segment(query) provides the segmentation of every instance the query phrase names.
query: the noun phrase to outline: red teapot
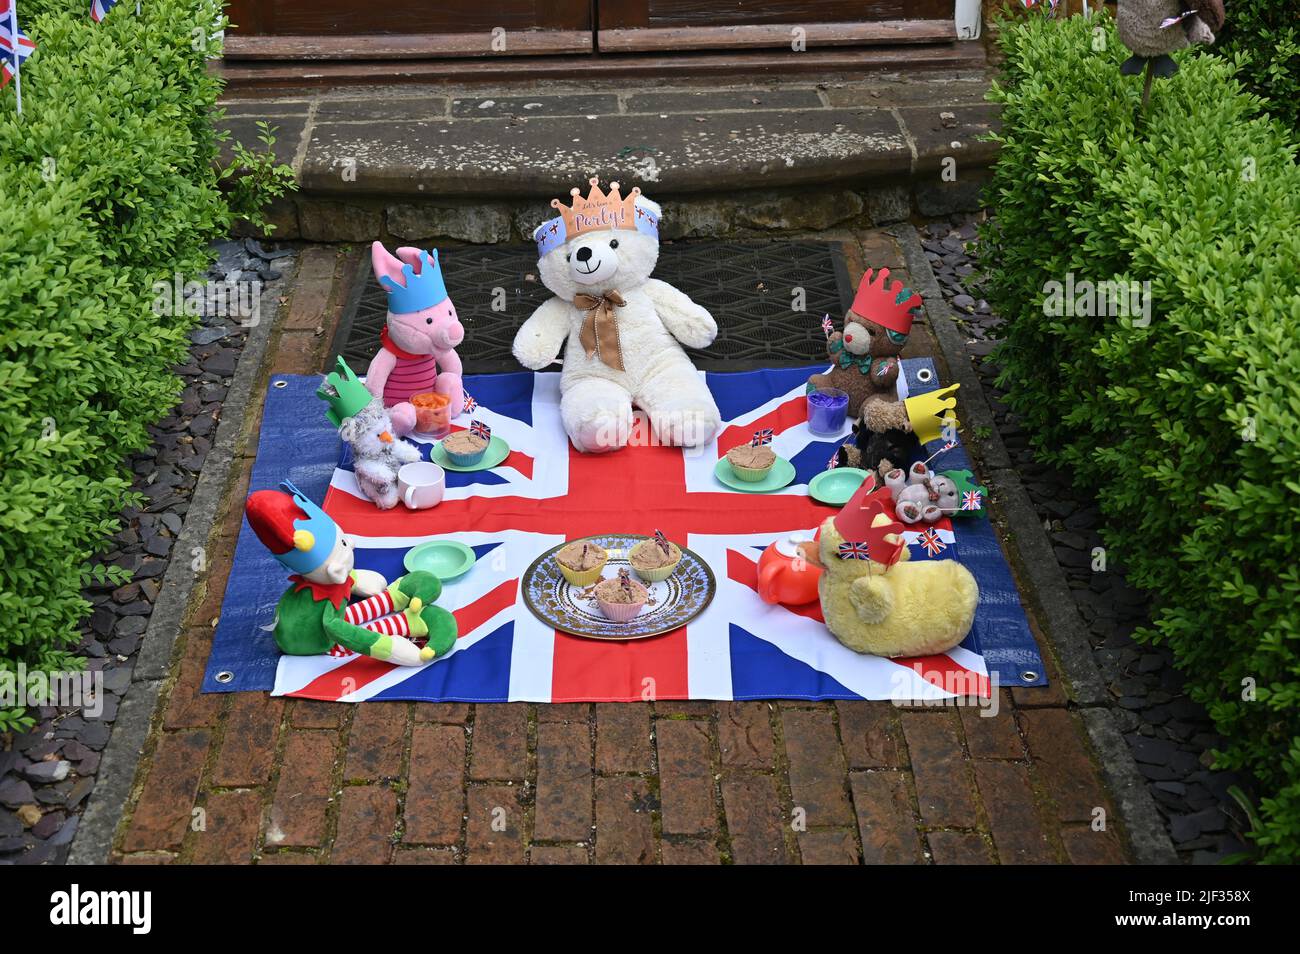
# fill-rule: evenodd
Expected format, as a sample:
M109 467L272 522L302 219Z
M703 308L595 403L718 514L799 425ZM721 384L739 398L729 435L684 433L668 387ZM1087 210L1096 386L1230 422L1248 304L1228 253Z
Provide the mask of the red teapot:
M818 557L816 538L810 541L793 535L768 546L759 559L757 569L757 589L760 596L766 603L799 606L819 600L818 585L822 570Z

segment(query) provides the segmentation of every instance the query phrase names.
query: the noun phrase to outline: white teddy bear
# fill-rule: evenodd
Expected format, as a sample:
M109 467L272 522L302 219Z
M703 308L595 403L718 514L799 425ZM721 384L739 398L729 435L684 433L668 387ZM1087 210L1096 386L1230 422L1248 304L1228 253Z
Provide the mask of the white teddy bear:
M381 398L372 396L341 356L336 360L336 370L327 375L315 394L329 405L327 417L352 450L354 475L360 489L381 511L395 507L399 499L397 474L402 466L423 459L418 449L398 436L390 415Z
M398 473L403 465L423 459L420 451L413 445L398 437L389 413L384 407L380 398L375 398L355 415L344 420L339 429L339 436L352 447L354 475L361 490L382 510L392 509L399 501Z
M613 451L627 444L633 428L633 404L647 413L657 443L692 447L707 443L718 431L721 421L715 401L681 346L704 348L714 341L718 328L711 314L673 286L650 277L657 262L659 206L641 195L637 187L624 199L613 182L608 193L602 193L594 177L586 200L574 188L572 208L552 200L560 215L535 229L541 280L557 296L540 306L521 327L513 342L513 354L527 368L540 371L555 361L567 337L561 380L561 416L568 435L579 452Z

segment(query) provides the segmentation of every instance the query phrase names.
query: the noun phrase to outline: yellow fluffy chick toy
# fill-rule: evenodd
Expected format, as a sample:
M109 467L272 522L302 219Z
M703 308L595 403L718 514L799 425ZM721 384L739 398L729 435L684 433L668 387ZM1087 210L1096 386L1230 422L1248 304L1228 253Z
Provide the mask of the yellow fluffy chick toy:
M821 527L818 557L824 569L819 581L820 604L827 627L842 644L857 652L889 657L911 657L942 653L958 645L971 629L978 600L978 586L971 572L955 560L906 562L910 553L901 535L904 527L893 518L893 507L888 490L876 488L870 478L839 514L826 520Z

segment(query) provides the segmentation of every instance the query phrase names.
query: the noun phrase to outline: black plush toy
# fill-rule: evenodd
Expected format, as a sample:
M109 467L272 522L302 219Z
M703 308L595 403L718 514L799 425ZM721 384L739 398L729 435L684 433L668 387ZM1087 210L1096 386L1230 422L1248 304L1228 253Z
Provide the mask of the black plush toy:
M836 465L860 468L883 476L885 472L897 467L904 467L920 451L920 445L914 433L893 428L880 432L872 431L860 422L854 422L852 439L844 443L837 452Z

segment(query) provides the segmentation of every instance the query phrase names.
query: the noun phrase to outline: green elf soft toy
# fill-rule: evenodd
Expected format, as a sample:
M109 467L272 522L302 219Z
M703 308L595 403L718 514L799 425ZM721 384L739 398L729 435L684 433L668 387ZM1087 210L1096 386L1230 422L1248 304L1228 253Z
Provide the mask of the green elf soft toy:
M272 490L256 491L246 499L245 514L251 527L280 563L293 572L291 586L278 601L273 633L278 646L285 654L302 655L348 652L364 654L396 665L418 666L446 653L457 640L457 623L452 613L431 604L442 594L440 580L426 572L412 572L389 585L378 572L354 568L355 548L334 521L287 480L280 485L284 492ZM360 603L347 604L353 594L365 597ZM423 649L412 640L426 639Z

